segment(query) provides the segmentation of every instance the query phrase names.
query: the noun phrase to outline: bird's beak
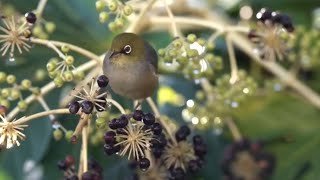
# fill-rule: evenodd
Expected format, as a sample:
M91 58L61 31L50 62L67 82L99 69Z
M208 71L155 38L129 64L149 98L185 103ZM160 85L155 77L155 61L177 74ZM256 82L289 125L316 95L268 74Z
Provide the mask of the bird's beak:
M117 55L118 54L120 53L114 50L111 50L110 52L110 56L109 57L111 58Z

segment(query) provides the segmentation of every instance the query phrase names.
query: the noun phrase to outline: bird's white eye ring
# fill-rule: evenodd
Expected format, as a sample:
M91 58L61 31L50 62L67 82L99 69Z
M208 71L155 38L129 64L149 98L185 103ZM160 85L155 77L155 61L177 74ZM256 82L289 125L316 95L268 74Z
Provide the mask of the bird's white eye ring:
M123 50L125 54L130 54L132 50L132 49L130 45L125 45L127 46L124 46Z

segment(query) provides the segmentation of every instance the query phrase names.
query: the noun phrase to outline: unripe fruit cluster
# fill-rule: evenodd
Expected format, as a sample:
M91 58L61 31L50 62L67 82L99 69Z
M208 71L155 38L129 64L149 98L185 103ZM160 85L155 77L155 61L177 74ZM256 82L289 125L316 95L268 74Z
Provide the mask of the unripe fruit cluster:
M201 38L197 38L195 34L190 34L185 38L178 38L172 41L167 47L163 49L159 49L158 52L160 59L160 70L165 72L169 72L171 71L175 72L178 70L182 72L186 78L193 79L199 79L205 77L209 79L213 77L214 71L222 69L222 61L221 57L216 56L208 52L214 49L214 44L205 40Z

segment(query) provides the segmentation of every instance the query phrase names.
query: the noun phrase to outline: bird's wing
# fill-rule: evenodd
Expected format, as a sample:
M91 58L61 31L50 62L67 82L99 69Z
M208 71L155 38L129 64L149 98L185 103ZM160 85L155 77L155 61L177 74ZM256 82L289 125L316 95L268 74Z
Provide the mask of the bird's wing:
M156 51L149 43L145 42L144 41L144 45L146 50L146 57L148 57L147 60L152 66L157 74L158 70L158 56Z

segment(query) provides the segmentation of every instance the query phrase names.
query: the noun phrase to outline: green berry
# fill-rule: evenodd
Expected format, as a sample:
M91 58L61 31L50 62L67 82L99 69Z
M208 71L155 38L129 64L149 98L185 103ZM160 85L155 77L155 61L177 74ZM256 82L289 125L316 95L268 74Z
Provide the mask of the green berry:
M32 34L36 36L39 36L39 34L43 33L42 27L40 25L36 25L32 30Z
M54 77L54 82L57 88L58 87L62 87L62 86L64 83L63 79L59 76L58 75L55 79Z
M99 113L99 117L106 119L108 116L109 118L109 112L107 111L103 111Z
M21 83L21 85L22 89L26 90L30 88L32 86L32 82L30 80L26 79L24 79Z
M215 48L215 44L212 42L208 42L206 46L207 46L208 50L213 50Z
M21 94L19 90L17 89L11 89L10 94L10 98L11 100L15 100L19 98Z
M18 102L18 107L20 110L21 111L25 111L27 109L28 105L24 100L22 100Z
M107 12L103 11L104 12L100 12L99 15L99 19L100 23L104 23L108 21L109 17L109 14Z
M63 74L64 80L68 82L70 82L74 79L74 75L73 75L72 71L65 71Z
M32 93L37 96L40 95L41 91L38 87L33 87L31 90Z
M85 76L85 73L82 71L78 71L74 74L76 75L74 75L77 80L83 80Z
M187 37L188 42L193 43L197 40L197 38L195 34L189 34Z
M115 1L111 1L108 5L108 7L110 11L115 12L117 10L118 6L117 2Z
M64 60L66 65L70 66L73 65L74 61L74 60L73 56L67 55L69 56L66 56Z
M102 0L98 0L97 2L96 0L95 7L96 5L96 10L100 12L103 11L106 5L104 1Z
M3 98L7 98L10 94L10 89L6 88L5 88L1 90L1 95Z
M72 130L68 130L65 134L65 137L67 141L71 141L71 137L73 136L73 131Z
M123 9L123 11L124 15L128 16L132 14L133 10L133 8L129 5L125 5Z
M101 129L105 127L106 127L106 119L101 117L96 119L96 124L97 128Z
M49 74L48 74L51 79L52 77L52 79L56 77L58 75L58 71L51 71L53 72L49 72Z
M160 57L164 57L166 52L165 49L160 49L158 50L158 54Z
M5 106L8 110L10 107L10 102L8 100L4 99L3 99L1 100L0 101L0 105Z
M203 46L207 43L206 42L203 38L200 38L196 41L200 44L199 45Z
M119 18L115 20L115 23L118 29L119 27L119 29L123 28L124 24L124 20L120 18Z
M57 63L53 61L49 61L47 64L47 68L48 72L53 72L56 68Z
M110 22L108 25L108 26L111 32L112 31L113 32L117 30L117 26L115 22Z
M173 43L174 48L179 49L181 48L183 44L181 40L177 39L179 40L175 40Z
M177 55L177 51L175 49L171 49L171 51L170 49L168 53L171 58L175 58Z
M205 58L209 63L212 63L214 60L215 59L213 54L207 54L206 53Z
M35 75L35 80L37 81L41 81L45 79L46 75L46 71L42 69L37 69Z
M62 47L61 45L61 49L64 53L68 53L70 49L68 45L63 45Z
M59 129L55 129L53 133L53 136L56 141L57 141L61 140L63 136L63 132Z
M46 32L52 33L56 28L56 27L55 23L51 22L47 22L46 24L45 22L45 29L48 31Z
M187 51L187 55L190 59L191 58L195 57L199 55L197 50L195 49L190 49L188 50Z
M13 75L8 75L6 79L8 84L14 84L16 81L16 77Z
M2 72L0 72L0 83L2 83L6 81L6 77L7 77L6 73Z

